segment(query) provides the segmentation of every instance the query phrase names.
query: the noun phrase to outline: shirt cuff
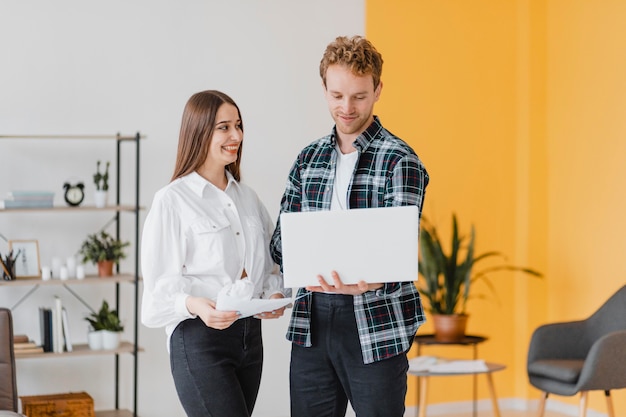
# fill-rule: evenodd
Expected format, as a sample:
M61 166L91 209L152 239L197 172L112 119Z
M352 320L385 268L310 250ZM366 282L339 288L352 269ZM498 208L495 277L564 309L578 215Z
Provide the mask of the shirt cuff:
M187 318L194 318L197 316L195 315L190 313L187 308L186 305L186 301L189 296L188 294L182 294L178 296L177 295L175 302L175 308L176 314L186 319Z

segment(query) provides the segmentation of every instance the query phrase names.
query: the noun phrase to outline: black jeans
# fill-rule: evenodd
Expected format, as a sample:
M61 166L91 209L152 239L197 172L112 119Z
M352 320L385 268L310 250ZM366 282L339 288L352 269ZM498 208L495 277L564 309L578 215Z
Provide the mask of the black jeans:
M363 362L353 305L353 296L314 293L312 303L312 347L307 348L292 344L290 373L291 417L344 417L349 399L357 417L403 417L405 409L405 397L407 389L407 379L408 361L405 353L370 365Z
M185 320L179 324L173 333L170 342L170 355L171 369L179 399L188 417L249 417L252 413L260 385L263 357L263 350L260 320L251 317L238 320L227 329L219 330L207 327L199 318Z

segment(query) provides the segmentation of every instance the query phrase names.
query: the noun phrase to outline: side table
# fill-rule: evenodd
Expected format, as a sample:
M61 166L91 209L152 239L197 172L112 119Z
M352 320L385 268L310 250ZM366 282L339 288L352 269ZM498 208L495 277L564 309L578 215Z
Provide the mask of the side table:
M476 335L466 335L458 341L452 342L443 342L436 339L434 334L425 334L423 335L416 335L414 338L414 342L417 346L417 356L421 355L422 346L437 345L446 345L451 346L455 345L459 346L469 346L473 348L473 354L472 359L477 360L477 345L486 341L488 338L484 336ZM476 377L474 374L473 383L473 417L477 417L477 382ZM416 375L418 378L417 397L418 403L421 408L420 395L420 376Z
M426 417L426 403L428 380L430 377L439 376L473 375L474 379L479 374L485 374L487 379L488 386L491 398L493 410L495 417L501 417L499 409L494 384L493 385L492 373L506 369L505 365L486 362L486 369L480 370L467 370L456 372L440 372L418 371L409 371L409 374L420 378L421 382L418 386L418 394L422 397L419 406L419 417Z

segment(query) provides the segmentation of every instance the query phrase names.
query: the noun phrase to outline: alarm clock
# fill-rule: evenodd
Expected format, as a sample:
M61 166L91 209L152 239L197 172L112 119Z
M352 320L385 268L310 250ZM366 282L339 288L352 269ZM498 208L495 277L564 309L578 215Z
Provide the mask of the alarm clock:
M80 182L73 184L66 182L63 186L65 190L64 197L67 204L71 206L77 206L81 204L84 199L84 183Z

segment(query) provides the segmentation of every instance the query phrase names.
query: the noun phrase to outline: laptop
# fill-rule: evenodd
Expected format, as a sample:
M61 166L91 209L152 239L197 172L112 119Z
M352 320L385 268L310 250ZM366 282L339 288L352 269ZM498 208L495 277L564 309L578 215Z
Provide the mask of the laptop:
M328 283L332 285L331 271L337 271L342 282L348 284L355 284L362 280L369 283L378 283L408 281L416 281L418 277L418 253L419 211L417 206L394 207L325 211L282 213L280 217L283 259L284 287L295 288L320 285L316 275L322 275Z

